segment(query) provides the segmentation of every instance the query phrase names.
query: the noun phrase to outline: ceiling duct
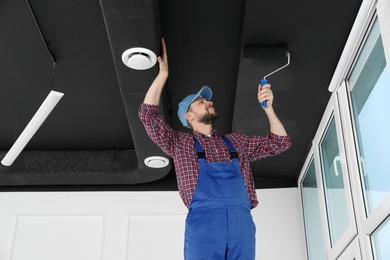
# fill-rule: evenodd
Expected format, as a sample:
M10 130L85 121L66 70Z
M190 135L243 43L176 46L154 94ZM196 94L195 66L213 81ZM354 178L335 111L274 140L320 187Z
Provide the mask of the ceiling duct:
M141 178L145 181L149 178L156 179L157 175L161 178L167 174L171 168L170 164L162 169L146 167L144 160L148 157L153 156L159 156L168 157L149 139L141 122L138 117L138 109L143 100L147 90L157 74L157 66L146 70L130 69L125 64L123 60L123 54L130 49L146 49L152 54L156 54L160 53L160 41L161 37L160 24L159 2L156 0L139 0L135 1L121 0L100 0L100 3L109 40L121 93L134 144L139 167L138 170ZM153 61L153 65L157 62Z
M121 55L125 50L135 47L144 47L159 54L160 42L160 23L158 1L110 1L102 0L100 4L108 34L123 102L129 124L134 145L134 150L127 150L111 148L110 150L98 150L94 148L89 150L63 150L59 151L49 150L29 150L23 151L13 165L8 167L0 166L0 177L1 187L6 186L13 187L17 186L50 185L74 185L78 187L82 185L121 185L153 182L166 176L171 171L171 166L166 162L158 164L161 168L153 168L146 166L144 160L151 156L166 156L148 137L138 117L138 108L143 99L147 89L155 77L156 68L142 71L131 70L122 63ZM43 12L47 6L39 1L32 1L32 7L28 1L33 20L41 36L43 44L46 44L44 33L49 36L52 48L63 54L59 59L64 56L69 45L60 45L58 41L66 42L65 38L66 34L61 34L53 36L55 32L48 26L47 19ZM0 150L0 158L4 157L6 153ZM37 21L43 25L42 31ZM50 2L45 2L48 6Z

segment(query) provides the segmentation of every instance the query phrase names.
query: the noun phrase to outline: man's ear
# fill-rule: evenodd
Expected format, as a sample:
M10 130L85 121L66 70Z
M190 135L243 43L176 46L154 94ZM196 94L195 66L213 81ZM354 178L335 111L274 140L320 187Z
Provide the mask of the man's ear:
M194 116L193 113L189 112L186 112L184 115L184 116L187 121L191 121L194 120Z

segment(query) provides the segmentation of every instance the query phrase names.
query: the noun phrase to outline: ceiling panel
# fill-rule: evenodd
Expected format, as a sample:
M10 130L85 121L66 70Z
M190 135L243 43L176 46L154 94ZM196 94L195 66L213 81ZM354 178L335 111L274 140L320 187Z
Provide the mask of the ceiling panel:
M165 37L168 50L170 74L161 102L161 114L174 129L188 131L181 126L176 115L178 102L187 95L196 92L203 85L209 85L214 91L214 105L220 114L215 126L220 134L236 131L248 134L268 134L268 123L258 104L256 96L257 85L261 77L287 62L285 57L243 57L244 46L285 46L291 54L291 65L269 78L275 95L274 107L292 139L293 147L280 156L251 163L257 188L296 187L298 177L330 95L327 89L361 2L356 0L319 2L306 0L296 1L279 0L273 1L238 0L228 1L132 0L72 1L5 0L0 3L0 143L0 158L6 153L51 89L64 92L64 97L12 167L0 166L1 190L177 190L174 168L159 170L148 169L143 163L144 157L163 153L148 138L137 116L137 109L158 70L157 65L148 71L134 71L124 66L119 59L125 49L138 46L147 47L160 54L160 35ZM54 77L52 60L48 51L52 53L56 62ZM38 28L28 7L30 3L37 22Z

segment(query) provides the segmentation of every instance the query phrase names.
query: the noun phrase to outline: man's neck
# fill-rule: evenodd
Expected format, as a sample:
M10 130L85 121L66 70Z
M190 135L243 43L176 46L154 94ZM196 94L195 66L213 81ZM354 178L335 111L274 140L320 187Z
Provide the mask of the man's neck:
M194 126L193 130L206 136L208 136L212 134L214 129L212 125L200 124L196 126Z

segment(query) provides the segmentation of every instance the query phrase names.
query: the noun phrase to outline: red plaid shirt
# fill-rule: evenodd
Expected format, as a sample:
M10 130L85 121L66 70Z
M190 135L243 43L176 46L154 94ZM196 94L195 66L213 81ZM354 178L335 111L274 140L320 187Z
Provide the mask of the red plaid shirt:
M158 106L143 103L139 109L139 116L146 129L147 133L153 142L157 144L166 154L173 158L175 167L179 193L185 205L189 207L196 187L198 176L198 161L194 144L194 137L198 139L203 149L205 150L207 162L231 162L229 151L223 139L215 130L210 137L197 132L189 133L174 131L163 119L159 114ZM287 136L279 136L271 133L266 136L249 136L237 133L232 133L226 135L239 154L239 162L244 182L252 208L256 207L258 203L254 182L250 165L250 161L258 160L270 156L277 155L286 150L291 146L291 139Z

